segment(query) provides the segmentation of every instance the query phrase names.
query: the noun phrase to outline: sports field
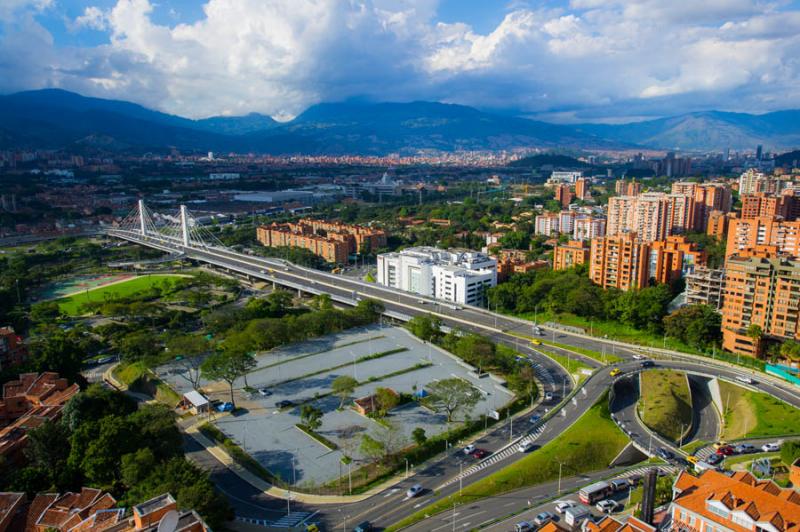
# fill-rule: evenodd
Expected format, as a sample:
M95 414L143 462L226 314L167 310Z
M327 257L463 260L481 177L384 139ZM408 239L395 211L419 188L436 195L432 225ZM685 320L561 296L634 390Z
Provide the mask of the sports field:
M147 290L153 286L170 287L182 276L176 275L162 275L148 275L136 277L126 277L104 284L92 286L88 285L83 291L76 292L69 296L57 300L61 310L65 314L72 316L81 314L81 305L87 302L100 302L113 299L126 297Z

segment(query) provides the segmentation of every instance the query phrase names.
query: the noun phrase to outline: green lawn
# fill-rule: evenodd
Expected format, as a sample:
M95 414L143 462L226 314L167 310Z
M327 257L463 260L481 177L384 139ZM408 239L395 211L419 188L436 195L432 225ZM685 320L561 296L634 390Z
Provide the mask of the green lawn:
M685 373L668 370L652 370L641 373L641 393L639 405L639 409L642 420L648 427L661 435L674 441L679 441L681 437L681 432L688 430L692 422L692 407L691 394Z
M70 316L75 316L82 314L81 305L87 302L100 302L112 299L127 297L155 286L170 287L182 276L162 274L142 276L118 283L90 290L57 300L63 313Z
M723 439L732 440L743 438L754 438L800 434L800 410L793 407L768 394L752 391L728 382L719 381L720 391L725 413L725 422L722 433Z
M604 353L592 350L551 341L549 340L541 339L543 344L548 345L581 354L605 364L613 364L621 361L622 359L610 353Z
M130 364L121 364L114 370L113 375L116 379L127 386L132 391L149 395L159 402L166 404L171 407L175 407L181 399L179 395L174 391L165 383L158 378L142 361Z
M420 521L427 515L432 515L452 508L454 503L460 506L481 499L525 487L547 482L558 478L560 462L562 466L562 476L567 477L606 468L629 441L610 418L608 407L608 398L605 394L595 405L574 424L555 439L520 460L481 480L463 489L461 495L456 494L442 499L388 528L387 531L396 530Z
M587 370L592 371L592 368L575 357L568 357L564 355L557 354L550 352L541 351L537 350L537 351L553 360L567 370L567 372L575 376L577 384L579 384L589 376L582 371Z

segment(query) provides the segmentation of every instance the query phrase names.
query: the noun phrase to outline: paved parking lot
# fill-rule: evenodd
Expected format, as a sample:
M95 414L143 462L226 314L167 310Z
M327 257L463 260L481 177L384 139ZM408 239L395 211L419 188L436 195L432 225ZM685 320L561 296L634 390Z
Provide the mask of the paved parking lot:
M224 416L216 421L218 427L273 473L297 485L316 485L336 479L347 472L341 461L343 452L355 459L354 470L365 458L358 450L363 433L374 434L384 429L380 424L349 409L338 410L340 399L333 396L318 397L329 393L332 380L341 375L351 375L361 383L353 396L362 397L372 394L377 387L388 387L398 392L411 393L437 380L458 377L466 379L482 392L482 399L471 413L472 418L501 407L512 399L512 394L490 377L478 379L470 373L470 368L451 355L417 339L402 328L372 326L286 347L258 356L258 368L247 376L250 387L269 389L270 397L237 393L237 405L244 410L235 416ZM446 417L410 402L394 410L387 418L397 425L408 442L415 427L422 427L429 436L446 430ZM274 406L281 400L312 404L323 411L322 426L316 431L338 445L339 450L331 451L295 427L300 421L300 406L281 411ZM178 366L160 367L160 375L183 393L192 388ZM212 397L227 400L227 385L200 383ZM395 349L403 350L383 357L359 362L359 358ZM244 386L244 380L235 384L238 389Z

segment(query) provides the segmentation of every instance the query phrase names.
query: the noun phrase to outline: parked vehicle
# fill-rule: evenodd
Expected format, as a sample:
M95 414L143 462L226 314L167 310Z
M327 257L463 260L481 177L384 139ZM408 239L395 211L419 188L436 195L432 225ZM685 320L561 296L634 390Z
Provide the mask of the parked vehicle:
M711 465L716 465L723 461L725 455L721 455L714 453L712 454L706 458L705 462L706 462Z
M699 460L696 456L692 455L690 455L686 457L686 461L691 464L695 464L700 461Z
M570 508L574 507L578 504L571 500L563 500L565 501L560 501L556 503L555 510L558 514L563 514Z
M521 521L515 525L515 532L526 532L531 531L535 528L529 522L525 521Z
M763 452L775 452L780 451L781 446L780 444L776 442L771 442L773 443L768 443L764 444L761 448Z
M263 387L258 390L259 395L264 396L262 397L267 397L272 395L272 392L267 388Z
M711 464L706 461L698 461L694 466L695 471L702 472L708 470L716 470L718 467L713 464ZM714 456L720 456L718 455L711 455Z
M751 444L744 443L736 446L735 449L736 454L747 454L755 452L756 450L755 446Z
M276 407L279 408L285 408L293 406L294 404L292 401L288 400L281 400L276 403Z
M534 525L541 527L553 520L555 516L549 512L540 512L534 519Z
M216 408L218 412L232 412L233 410L233 404L229 402L226 402L219 404Z
M719 441L717 442L716 442L711 446L716 450L720 448L729 444L725 441Z
M583 521L592 515L590 508L581 504L568 509L564 513L564 522L571 527L575 527Z
M407 490L406 495L408 498L412 498L417 496L418 495L423 491L423 487L419 484L415 484Z
M596 504L596 508L601 512L609 514L615 512L619 508L619 504L615 501L610 499L606 499L601 501Z
M733 447L729 445L728 445L720 447L716 450L716 454L726 456L730 456L736 453Z
M611 495L614 491L612 487L608 482L600 481L585 487L579 491L579 498L582 503L587 504L594 504L598 501L606 498Z
M617 492L628 490L631 486L630 482L626 479L615 479L610 481L610 484L616 493Z

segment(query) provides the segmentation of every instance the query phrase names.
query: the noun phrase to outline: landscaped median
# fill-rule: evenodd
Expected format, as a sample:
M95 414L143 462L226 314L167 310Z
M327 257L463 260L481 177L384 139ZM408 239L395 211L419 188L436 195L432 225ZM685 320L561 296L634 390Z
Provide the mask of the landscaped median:
M673 441L679 441L692 425L692 397L686 374L682 372L662 369L645 371L640 374L640 390L639 413L643 423L649 428L660 435Z
M296 423L295 427L328 449L334 451L338 449L338 446L333 442L321 435L316 432L306 425L300 423Z
M461 493L446 497L419 511L387 529L389 531L398 530L423 520L429 516L452 508L454 504L461 505L529 486L541 484L558 478L560 469L563 477L576 475L606 468L610 463L628 443L628 439L611 419L608 406L608 397L605 393L601 399L570 427L555 439L521 459L483 479L464 488Z
M744 438L760 438L800 434L800 409L795 408L774 397L764 393L754 391L720 380L719 384L724 413L724 425L722 429L722 437L728 441Z

